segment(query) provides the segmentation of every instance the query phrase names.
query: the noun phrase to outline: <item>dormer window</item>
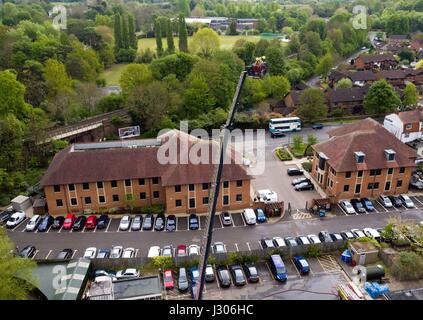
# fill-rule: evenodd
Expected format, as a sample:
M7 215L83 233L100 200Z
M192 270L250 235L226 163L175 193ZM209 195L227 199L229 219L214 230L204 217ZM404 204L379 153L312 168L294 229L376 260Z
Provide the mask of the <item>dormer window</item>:
M354 152L355 158L357 163L364 163L365 155L363 152L359 151L358 152Z
M395 160L395 151L391 149L385 149L385 156L387 160L387 161L391 161Z
M324 171L326 162L329 158L323 153L321 152L318 154L319 158L319 169Z

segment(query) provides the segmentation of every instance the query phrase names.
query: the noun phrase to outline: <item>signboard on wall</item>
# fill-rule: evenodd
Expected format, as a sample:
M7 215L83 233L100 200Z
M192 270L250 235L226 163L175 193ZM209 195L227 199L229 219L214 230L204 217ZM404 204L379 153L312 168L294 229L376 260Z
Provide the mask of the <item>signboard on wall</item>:
M118 130L120 139L132 138L133 137L140 136L140 126L130 126L132 127L128 127L120 128Z

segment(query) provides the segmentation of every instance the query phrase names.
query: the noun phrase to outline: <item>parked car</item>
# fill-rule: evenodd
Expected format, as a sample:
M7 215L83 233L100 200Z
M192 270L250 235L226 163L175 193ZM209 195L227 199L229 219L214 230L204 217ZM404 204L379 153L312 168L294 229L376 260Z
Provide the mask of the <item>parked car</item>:
M176 216L174 215L169 215L166 220L166 230L170 232L175 231L176 229Z
M363 232L366 236L374 239L380 242L381 240L381 236L379 232L375 229L371 228L365 228L364 227Z
M275 247L285 247L286 245L286 244L283 238L279 237L273 237L273 242Z
M287 279L287 273L285 265L280 255L278 254L274 254L269 257L269 263L270 269L274 277L277 281L285 282Z
M167 257L173 257L173 247L171 245L167 245L163 247L161 255Z
M329 232L325 230L323 230L319 232L318 236L322 243L323 242L329 242L327 243L333 242L331 237L330 236Z
M401 199L397 196L389 196L387 197L391 200L391 204L392 203L394 207L400 207L402 206L402 202Z
M116 273L116 277L117 279L134 278L138 278L140 275L136 268L128 268L126 269L117 271Z
M66 248L59 252L59 253L56 258L62 260L68 260L72 258L73 254L73 250L69 248Z
M231 215L227 212L222 212L221 217L222 222L223 226L231 226L232 224L232 220Z
M389 198L385 195L380 195L377 200L381 204L386 208L392 208L393 206L393 205Z
M187 273L185 268L179 268L178 277L178 289L180 292L184 292L188 290L189 285L188 280Z
M52 229L59 229L63 226L65 219L66 218L62 216L58 216L56 217L55 217L53 222Z
M261 239L261 244L263 249L272 248L274 248L275 247L273 242L272 239L266 237L266 238Z
M361 198L360 201L366 210L370 212L373 212L375 209L372 202L367 198L365 197L363 198Z
M161 248L158 246L153 246L151 247L150 248L148 254L148 258L152 258L157 257L161 255Z
M19 256L23 258L33 258L35 255L37 251L35 246L29 245L25 247L20 251Z
M85 216L79 216L75 221L72 228L75 231L79 231L83 229L86 223L87 219Z
M344 209L347 214L355 214L356 212L354 208L351 203L347 200L341 200L340 202L339 200L339 205Z
M278 202L278 196L276 192L269 189L263 189L261 190L257 190L256 195L255 193L255 198L262 202L271 203Z
M295 265L298 271L302 274L308 274L310 270L309 265L307 261L304 257L300 256L294 256L293 259Z
M54 221L54 220L53 216L49 215L45 215L47 216L43 217L41 222L38 227L38 231L40 232L44 232L48 230L52 225Z
M399 197L403 205L407 208L415 208L415 204L413 202L409 197L408 195L403 194L402 193Z
M120 221L119 227L119 231L125 231L129 230L131 222L132 219L131 219L130 215L123 215Z
M178 257L182 257L187 256L187 247L184 245L179 245L177 246L176 255Z
M157 231L163 231L165 227L165 218L164 214L158 214L155 220L154 226L154 230Z
M142 224L142 216L140 215L135 215L134 219L132 220L131 229L133 231L137 231L141 230Z
M12 208L7 208L7 209L1 212L0 215L0 225L5 225L10 218L13 214L14 212Z
M344 240L352 240L356 238L356 236L350 231L344 231L340 233L340 234Z
M300 177L302 178L297 178L292 181L291 184L294 186L302 183L309 182L311 183L311 180L305 177Z
M91 215L87 218L86 225L86 229L91 230L96 228L97 222L97 217L95 215Z
M351 231L354 235L357 238L361 238L366 237L366 236L362 230L358 229L351 229Z
M249 208L248 209L244 209L242 213L243 216L246 224L249 225L255 225L256 223L256 216L253 209Z
M366 211L364 207L360 201L359 199L351 199L351 201L350 202L353 207L355 211L356 212L361 214L362 213L366 213Z
M321 241L318 236L314 234L310 234L309 236L308 234L308 237L310 241L310 243L314 244L318 244L322 242Z
M189 217L189 229L191 230L195 230L199 229L199 217L195 214L190 214Z
M205 281L208 282L212 282L216 279L215 278L213 267L211 264L207 264L205 272Z
M123 248L122 246L113 246L111 250L110 257L110 258L117 259L115 258L120 258L122 256Z
M266 216L264 212L261 208L257 208L259 209L256 209L256 219L258 223L262 223L266 222Z
M107 227L110 219L109 220L109 216L107 214L103 214L99 216L97 220L97 229L103 229Z
M228 267L221 265L223 266L218 266L216 269L217 276L221 287L223 288L227 288L231 286L231 279L230 274L227 268Z
M88 259L92 259L96 257L97 250L98 249L94 247L90 247L86 249L84 254L83 257Z
M105 259L110 257L111 250L107 248L102 248L98 250L97 257L99 259Z
M303 170L296 168L288 168L287 170L287 174L290 176L303 175Z
M258 282L259 280L259 274L257 269L254 263L250 262L246 262L248 263L243 264L243 269L248 281L252 283Z
M190 278L191 280L191 284L193 285L197 283L197 280L198 282L200 278L200 274L198 268L199 267L194 266L189 269Z
M72 229L74 223L76 219L76 215L71 213L69 214L67 214L63 224L63 228L64 230L68 230Z
M313 190L314 190L314 186L313 183L306 181L308 182L305 182L298 184L295 185L294 188L296 191Z
M290 247L294 247L299 245L298 244L296 240L294 239L296 238L290 237L285 237L285 239L284 239L286 244Z
M153 228L154 222L154 216L151 214L147 214L144 219L143 225L142 229L145 230L151 230Z
M226 253L226 248L223 242L215 242L213 246L213 252L216 254L222 253Z
M312 125L312 129L317 130L321 129L325 126L323 124L317 123Z
M342 238L341 234L337 233L331 233L330 235L332 240L335 242L336 241L341 241L343 240L343 236Z
M24 212L23 211L19 211L14 213L13 213L6 223L6 227L9 228L14 228L24 221L26 218L26 216Z
M188 247L188 255L189 257L194 256L196 256L200 254L200 247L197 245L193 244Z
M40 215L35 215L31 217L31 218L27 224L25 228L26 231L35 231L38 227L38 226L41 222L42 219Z
M297 243L301 245L309 245L310 243L309 239L305 236L298 236L297 239Z
M165 269L163 273L163 277L164 285L165 289L170 290L174 288L174 286L173 271L170 269Z
M244 286L246 283L246 279L240 265L232 265L229 267L232 275L235 286Z

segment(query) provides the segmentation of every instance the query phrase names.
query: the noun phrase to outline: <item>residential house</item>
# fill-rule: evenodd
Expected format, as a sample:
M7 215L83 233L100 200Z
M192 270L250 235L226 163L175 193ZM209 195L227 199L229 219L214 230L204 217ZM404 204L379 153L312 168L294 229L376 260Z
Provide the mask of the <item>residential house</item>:
M414 141L423 137L423 109L419 109L414 110L394 113L385 116L383 126L390 132L398 139L402 142L406 143Z
M329 107L329 112L331 112L335 109L340 108L352 114L358 114L362 112L364 102L364 98L368 91L369 87L365 85L365 87L339 88L334 89L330 88L325 92Z
M386 129L375 120L368 118L363 120L329 131L330 140L313 145L312 177L326 193L333 203L343 199L359 198L364 197L375 198L382 194L393 195L407 192L412 172L414 170L417 152L397 139Z
M355 59L354 63L356 70L371 70L375 69L382 70L387 70L394 69L399 65L393 54L389 53L383 54L364 54Z

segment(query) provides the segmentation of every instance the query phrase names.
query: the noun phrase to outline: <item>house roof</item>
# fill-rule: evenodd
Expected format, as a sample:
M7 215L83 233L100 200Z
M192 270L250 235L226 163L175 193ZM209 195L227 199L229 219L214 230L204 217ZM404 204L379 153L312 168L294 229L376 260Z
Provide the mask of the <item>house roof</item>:
M377 77L375 73L369 70L365 70L363 71L350 72L349 71L348 76L353 82L358 81L370 81L377 80Z
M407 77L408 71L404 70L398 70L392 69L394 70L381 70L381 71L377 73L377 78L380 79L404 79Z
M121 147L100 149L96 146L104 144L96 143L94 147L80 150L73 145L57 153L41 181L41 186L64 184L131 179L161 177L162 186L192 183L206 183L211 182L214 167L212 159L218 147L217 143L197 138L177 130L173 130L157 138L162 142L161 146L139 147L135 148ZM222 178L229 181L251 179L242 165L234 161L236 153L230 148L227 154L232 160L223 167ZM195 151L198 156L204 155L210 164L196 164L191 161L184 162L180 160L183 140L187 142L187 150L191 154ZM169 157L169 153L164 154L166 142L170 142L166 146L175 146L176 160L170 164L160 160Z
M346 88L328 89L326 93L327 98L330 102L334 103L351 102L360 102L364 100L364 97L368 90L368 87L353 87L351 88Z
M318 153L323 152L328 158L328 164L336 170L340 172L377 169L396 167L411 167L415 166L416 151L395 138L392 134L376 121L370 118L367 118L360 121L327 132L331 139L315 145L313 148ZM393 149L396 153L394 161L387 161L385 155L385 149ZM365 154L365 162L357 165L354 153L360 151Z
M399 111L398 116L402 122L402 123L406 124L409 123L418 122L423 120L423 109L419 109L421 108L415 110L409 111L400 112Z
M406 35L390 35L389 39L398 40L404 40L408 39L408 36Z
M362 55L357 59L362 59L364 63L379 62L385 61L389 60L396 61L396 60L393 54L387 53L383 54L375 54L371 55L367 54Z
M329 80L335 81L336 82L342 79L342 78L346 78L349 77L349 73L348 72L344 72L336 70L332 70L329 75Z
M294 104L295 105L299 105L300 103L300 96L302 91L300 90L292 90L290 93L291 98Z

